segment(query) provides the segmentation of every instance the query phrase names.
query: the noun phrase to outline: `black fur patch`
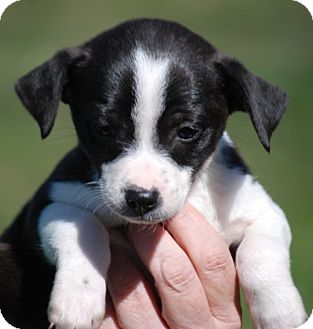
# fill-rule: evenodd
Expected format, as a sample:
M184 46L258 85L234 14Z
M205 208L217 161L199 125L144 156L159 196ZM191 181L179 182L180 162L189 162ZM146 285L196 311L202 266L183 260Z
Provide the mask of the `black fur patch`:
M221 151L221 155L223 162L226 166L227 168L231 169L236 170L243 174L249 174L251 173L248 167L245 163L244 161L237 151L234 146L228 145L227 144L222 147Z

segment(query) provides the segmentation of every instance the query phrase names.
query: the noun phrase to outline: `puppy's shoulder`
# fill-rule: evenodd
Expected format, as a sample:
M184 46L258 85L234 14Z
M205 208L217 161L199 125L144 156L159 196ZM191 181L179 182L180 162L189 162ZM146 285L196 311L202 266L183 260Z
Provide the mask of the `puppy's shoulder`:
M243 159L239 153L236 147L230 138L227 132L224 133L218 144L214 156L213 154L212 164L215 169L221 171L221 175L243 176L247 175L251 175L251 172L248 166Z
M208 172L209 178L209 186L212 195L216 198L218 207L224 218L231 222L245 219L250 222L262 216L264 212L277 213L278 218L282 216L281 210L274 202L260 183L255 178L239 154L235 146L226 132L219 143L213 158Z
M209 184L209 187L214 195L218 195L223 200L231 200L233 205L240 206L250 200L247 204L251 204L251 200L262 199L267 198L267 194L263 188L254 177L249 168L239 153L236 147L226 132L224 132L223 136L219 142L216 150L209 165L207 172Z
M64 158L59 162L48 179L48 182L59 181L64 181L71 182L75 181L84 183L89 182L93 179L94 175L94 171L88 158L81 148L77 147L66 154Z
M53 190L56 183L64 184L68 186L72 186L83 185L92 179L93 172L88 159L80 148L76 148L71 151L61 160L48 178L43 183L24 207L6 231L1 235L0 240L5 242L12 243L15 245L19 244L23 245L27 244L31 245L37 241L38 237L36 233L37 222L41 212L48 205L54 201L51 196Z

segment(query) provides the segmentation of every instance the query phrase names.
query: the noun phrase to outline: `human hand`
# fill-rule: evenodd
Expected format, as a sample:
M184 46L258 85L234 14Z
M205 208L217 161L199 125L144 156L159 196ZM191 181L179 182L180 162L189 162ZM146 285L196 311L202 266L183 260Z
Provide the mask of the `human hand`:
M112 245L112 261L108 280L109 290L112 300L108 302L106 316L101 329L115 329L120 328L133 329L160 329L164 328L179 329L195 329L199 328L222 329L236 329L241 328L241 321L239 301L239 291L235 268L227 246L218 234L196 210L187 204L183 210L164 226L158 225L152 230L137 225L131 226L127 233L128 238L145 267L152 274L157 292L157 297L146 271L125 240L121 242L121 234L118 238L119 242Z

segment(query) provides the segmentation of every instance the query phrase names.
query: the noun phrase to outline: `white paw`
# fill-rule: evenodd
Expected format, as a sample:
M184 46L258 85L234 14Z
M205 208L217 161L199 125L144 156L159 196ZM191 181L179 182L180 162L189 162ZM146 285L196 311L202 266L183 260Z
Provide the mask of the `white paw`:
M293 329L297 328L304 323L307 317L302 301L295 287L290 287L279 294L275 294L273 293L262 298L256 299L252 306L250 304L250 309L254 324L254 329Z
M92 275L82 275L79 268L73 268L70 273L68 270L66 273L58 271L56 277L51 296L48 311L48 318L51 325L50 328L61 329L99 329L102 323L104 317L106 288L105 279L99 275L93 273Z

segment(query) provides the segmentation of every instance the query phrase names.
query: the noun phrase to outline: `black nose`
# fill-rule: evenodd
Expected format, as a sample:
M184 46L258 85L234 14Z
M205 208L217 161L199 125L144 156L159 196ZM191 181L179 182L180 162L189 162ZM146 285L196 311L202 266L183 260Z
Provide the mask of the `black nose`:
M125 195L126 202L128 207L134 215L139 216L143 215L151 211L156 208L159 202L159 195L158 191L154 190L147 190L139 188L134 188L126 190Z

